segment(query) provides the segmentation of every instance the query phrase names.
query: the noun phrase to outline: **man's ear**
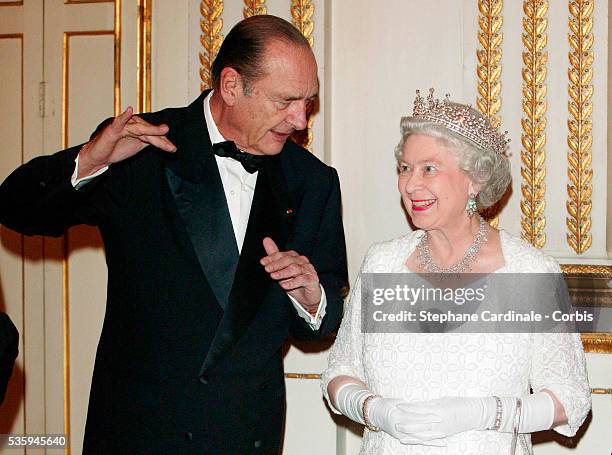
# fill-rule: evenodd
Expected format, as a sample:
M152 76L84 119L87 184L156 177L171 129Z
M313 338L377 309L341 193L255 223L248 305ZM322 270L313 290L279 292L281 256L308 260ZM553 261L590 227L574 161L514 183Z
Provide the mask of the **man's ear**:
M233 106L240 95L242 95L242 79L239 73L233 67L226 67L221 71L220 78L219 91L226 105Z

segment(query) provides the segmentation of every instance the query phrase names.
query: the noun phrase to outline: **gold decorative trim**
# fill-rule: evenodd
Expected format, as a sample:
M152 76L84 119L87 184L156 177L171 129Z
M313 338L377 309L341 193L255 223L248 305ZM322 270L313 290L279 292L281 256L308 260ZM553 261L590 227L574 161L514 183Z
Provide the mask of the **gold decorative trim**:
M561 264L561 268L564 274L582 274L597 275L612 278L612 265L601 265L579 264Z
M591 393L594 394L612 394L612 388L591 388Z
M267 8L265 4L265 0L244 0L245 7L243 9L243 14L244 18L248 18L255 15L263 15L267 14Z
M300 31L307 40L312 48L314 41L313 35L314 25L312 18L314 12L314 6L311 0L291 0L291 7L292 24ZM313 120L309 112L307 126L303 131L297 131L292 135L292 139L298 144L309 150L313 140L313 131L312 133Z
M292 23L304 36L308 41L311 47L313 46L313 38L312 34L314 29L314 23L312 19L314 12L314 6L311 0L291 0L291 9Z
M321 374L311 373L285 373L285 379L309 379L320 380L321 378Z
M592 142L592 123L591 119L593 107L591 101L593 93L592 77L593 73L592 66L594 58L592 50L594 36L592 32L594 0L574 0L569 2L570 17L568 23L570 31L568 39L570 45L568 77L569 79L568 92L570 99L568 103L569 116L568 121L568 174L569 182L567 189L569 200L565 203L569 215L565 221L568 229L567 240L570 247L579 255L590 249L592 242L590 213L592 208L591 196L593 171L591 166L592 158L591 150Z
M522 105L525 116L521 121L523 132L521 136L521 159L522 163L521 172L524 182L521 186L522 199L520 203L521 211L522 238L538 248L542 248L547 240L544 230L546 222L544 214L545 202L545 171L546 117L547 104L546 99L547 88L546 83L548 53L545 49L547 44L547 22L548 0L524 0L523 7L524 12L522 40L525 50L522 54L524 66L522 72L523 83L522 90L523 97Z
M603 278L612 279L612 265L569 264L561 264L562 271L567 277L583 276L589 278ZM612 333L583 333L581 336L585 352L604 353L612 353Z
M65 5L66 4L82 4L101 3L110 3L116 0L64 0Z
M208 88L212 87L212 74L211 76L212 65L214 60L223 40L223 36L221 32L223 25L223 20L221 17L224 6L223 0L202 0L200 3L200 11L201 15L200 26L201 31L200 42L204 52L199 52L199 57L201 66L200 71L200 80L201 78L200 90L204 90Z
M151 110L151 35L152 13L152 7L151 0L138 0L137 52L137 112L147 112Z
M478 39L482 48L477 50L477 58L479 63L477 67L477 75L479 80L477 87L479 96L476 103L479 110L490 119L491 124L496 128L502 123L498 113L501 106L501 80L502 68L501 64L502 54L501 46L503 39L501 31L503 20L501 13L503 6L503 0L479 0L478 5L480 14L478 20L479 26Z
M479 80L477 87L478 95L476 104L481 113L489 118L492 125L496 128L502 123L498 113L501 107L501 80L502 68L501 64L503 35L501 31L503 20L501 13L503 8L503 0L478 0L479 15L478 20L479 25L478 40L481 46L477 51L477 58L479 63L477 67L477 76ZM499 221L497 214L499 207L493 206L482 213L492 227L498 227Z
M4 2L0 3L0 7L9 6L22 6L23 4L23 0L19 1L7 2Z
M588 334L581 334L582 341L585 352L602 353L612 354L612 333L590 333Z
M115 0L114 7L114 83L114 115L116 116L121 113L121 50L122 28L121 24L122 4L122 0Z

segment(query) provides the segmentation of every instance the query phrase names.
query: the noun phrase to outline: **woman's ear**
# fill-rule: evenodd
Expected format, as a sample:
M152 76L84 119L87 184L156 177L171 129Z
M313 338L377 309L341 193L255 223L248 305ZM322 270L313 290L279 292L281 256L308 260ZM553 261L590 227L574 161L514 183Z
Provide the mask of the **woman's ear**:
M468 195L470 195L477 196L480 192L482 188L482 184L478 183L475 182L470 179L470 181L468 187Z

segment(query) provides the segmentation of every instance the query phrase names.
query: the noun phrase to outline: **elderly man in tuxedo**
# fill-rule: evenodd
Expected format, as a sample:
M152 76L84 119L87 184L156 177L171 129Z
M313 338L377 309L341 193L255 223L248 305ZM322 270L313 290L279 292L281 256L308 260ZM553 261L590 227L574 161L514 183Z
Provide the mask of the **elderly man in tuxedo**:
M84 444L84 454L154 453L211 454L278 453L283 429L285 394L281 347L289 334L301 339L320 339L336 329L341 317L342 292L347 280L345 245L341 220L339 183L336 171L288 139L294 131L307 127L306 113L318 94L317 64L308 43L290 23L272 16L256 16L241 22L228 34L213 65L213 90L203 92L190 106L135 116L130 109L100 125L89 142L51 155L35 159L16 170L0 187L0 222L24 234L62 235L67 227L83 223L98 226L104 242L108 269L108 291L106 313L94 369Z

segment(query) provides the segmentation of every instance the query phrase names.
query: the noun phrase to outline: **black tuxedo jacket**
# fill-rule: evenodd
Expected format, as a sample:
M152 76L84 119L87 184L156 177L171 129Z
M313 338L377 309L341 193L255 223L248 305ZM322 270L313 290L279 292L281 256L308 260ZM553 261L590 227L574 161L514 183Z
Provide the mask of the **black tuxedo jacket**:
M149 147L135 156L113 166L77 192L69 182L80 146L33 160L16 170L0 187L0 222L24 234L62 235L67 227L83 223L98 226L104 242L108 269L107 308L94 368L83 453L117 454L180 453L216 454L277 453L282 433L285 395L281 347L290 332L299 339L323 338L338 327L342 310L341 290L347 283L345 246L340 214L340 194L337 173L310 153L288 141L280 154L271 158L266 168L259 172L244 244L239 257L222 185L203 117L203 94L188 107L169 109L141 116L151 123L165 123L171 127L167 137L178 147L174 155ZM270 235L282 250L293 249L308 257L315 267L327 296L327 313L319 331L314 331L299 317L283 290L269 278L259 261L265 254L261 239Z

